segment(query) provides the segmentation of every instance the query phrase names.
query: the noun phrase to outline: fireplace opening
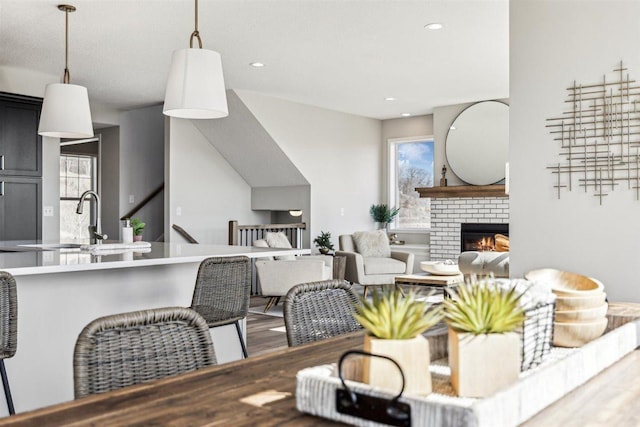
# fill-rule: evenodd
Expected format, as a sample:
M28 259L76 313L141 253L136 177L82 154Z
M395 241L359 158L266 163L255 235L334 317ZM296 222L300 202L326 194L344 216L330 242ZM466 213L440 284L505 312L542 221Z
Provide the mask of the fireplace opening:
M509 224L483 223L461 223L461 252L468 251L484 251L509 252Z

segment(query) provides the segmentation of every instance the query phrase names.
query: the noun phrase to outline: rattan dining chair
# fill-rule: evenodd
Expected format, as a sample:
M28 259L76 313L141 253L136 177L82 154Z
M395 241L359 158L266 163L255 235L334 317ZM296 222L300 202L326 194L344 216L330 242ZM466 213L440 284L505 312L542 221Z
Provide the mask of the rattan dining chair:
M4 359L14 357L17 347L17 299L16 282L14 278L10 273L4 272L0 272L0 375L2 382L9 415L14 415L15 411L4 362Z
M86 326L80 334L76 343L74 355L74 380L75 398L100 393L200 369L217 363L208 328L204 319L193 310L182 307L169 307L118 314L96 319Z
M360 325L353 316L358 299L348 282L341 280L327 280L296 285L286 295L284 305L284 316L287 338L289 346L295 346L328 338L361 329Z
M200 314L206 321L210 329L234 323L237 332L244 357L248 357L247 348L238 322L247 316L251 287L251 266L249 258L244 256L237 257L216 257L208 258L202 261L199 268L191 304L191 308Z

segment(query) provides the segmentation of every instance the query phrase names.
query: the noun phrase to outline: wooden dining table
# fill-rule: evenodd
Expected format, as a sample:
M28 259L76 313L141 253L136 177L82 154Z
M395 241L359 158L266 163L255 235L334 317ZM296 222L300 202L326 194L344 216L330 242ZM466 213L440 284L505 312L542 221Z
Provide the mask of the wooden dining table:
M0 426L245 426L330 426L338 423L297 412L295 399L296 373L303 368L336 362L345 351L362 347L363 333L357 332L306 345L280 350L239 361L207 368L173 377L59 404L1 419ZM635 405L640 397L640 351L636 350L578 388L542 411L525 423L526 427L551 426L640 426L640 416Z

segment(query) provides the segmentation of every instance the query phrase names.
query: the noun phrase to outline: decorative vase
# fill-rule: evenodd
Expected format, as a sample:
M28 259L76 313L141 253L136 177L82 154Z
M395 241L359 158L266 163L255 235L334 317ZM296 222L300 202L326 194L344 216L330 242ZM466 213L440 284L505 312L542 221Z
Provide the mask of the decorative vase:
M521 340L518 334L514 332L475 335L470 333L460 333L449 328L448 338L449 364L451 371L451 382L458 395L462 397L485 397L490 395L512 383L517 381L520 373L521 357Z
M421 335L411 339L401 340L381 339L365 334L364 345L364 351L374 354L390 357L399 364L403 372L405 380L405 393L424 395L431 393L432 389L431 377L429 369L430 359L429 341ZM378 358L364 357L363 362L363 382L394 392L399 392L402 385L402 380L400 374L392 363L386 360Z
M320 247L319 250L320 253L324 255L327 255L330 251L330 249L325 247Z
M135 235L133 236L133 240L134 242L138 241L142 241L143 236L141 235Z

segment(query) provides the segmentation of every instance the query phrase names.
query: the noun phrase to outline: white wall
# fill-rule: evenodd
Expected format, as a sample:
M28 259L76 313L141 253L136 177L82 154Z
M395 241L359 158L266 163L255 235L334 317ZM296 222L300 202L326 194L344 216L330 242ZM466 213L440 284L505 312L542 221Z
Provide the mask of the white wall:
M119 165L120 169L119 188L119 211L121 217L164 182L164 116L162 112L162 105L127 111L120 114L120 130ZM145 240L153 240L159 237L164 232L164 210L163 193L157 196L144 208L134 215L147 224L143 234ZM129 202L129 195L134 195L134 203Z
M510 137L511 275L519 276L529 269L551 267L572 271L598 278L604 283L610 300L640 302L640 291L637 285L638 268L636 259L640 253L640 201L634 200L634 193L623 188L612 191L601 207L597 198L583 191L564 192L559 201L553 187L555 179L546 167L559 161L558 146L545 127L545 119L559 116L571 108L565 101L568 87L576 80L586 84L600 82L605 74L613 79L612 71L622 59L629 69L631 79L640 80L640 59L638 44L640 37L640 1L598 1L585 2L565 1L519 0L510 2Z
M228 220L238 220L240 224L255 224L268 223L268 214L251 211L251 189L248 185L209 142L190 120L170 118L166 143L165 176L166 193L165 210L165 241L184 242L183 238L170 228L173 223L182 227L200 243L228 244ZM177 215L177 208L181 209L181 215Z
M447 169L446 177L448 186L467 185L454 172L450 166L446 158L446 139L451 125L460 113L474 103L459 104L439 107L434 109L434 137L436 147L434 161L434 168L436 172L434 178L434 185L438 186L440 181L442 165L446 165Z
M381 136L381 121L300 104L243 91L236 91L238 95L309 182L311 187L310 237L312 241L321 231L330 231L336 249L339 235L359 230L372 229L374 225L368 213L370 204L381 202L382 190L382 171L383 165L380 146Z

